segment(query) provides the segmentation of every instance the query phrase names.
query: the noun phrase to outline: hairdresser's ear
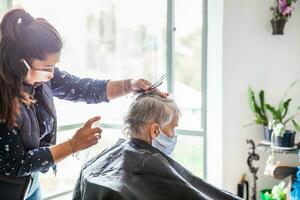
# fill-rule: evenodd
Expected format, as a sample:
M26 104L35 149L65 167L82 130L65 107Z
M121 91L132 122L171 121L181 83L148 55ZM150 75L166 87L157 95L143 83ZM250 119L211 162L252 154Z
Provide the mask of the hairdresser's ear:
M150 135L151 139L153 139L158 136L159 132L159 124L155 123L153 123L152 125L151 123L150 130Z

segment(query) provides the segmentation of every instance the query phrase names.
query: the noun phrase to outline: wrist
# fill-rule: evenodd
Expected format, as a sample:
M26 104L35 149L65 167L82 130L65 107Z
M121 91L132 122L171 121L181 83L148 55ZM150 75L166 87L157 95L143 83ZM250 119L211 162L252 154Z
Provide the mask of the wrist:
M68 139L68 142L73 155L74 157L74 154L78 152L79 150L77 147L77 146L74 141L73 139Z
M128 93L130 93L134 91L132 87L132 85L133 79L128 79L127 90Z
M130 93L134 91L132 87L132 83L133 79L125 79L127 80L122 80L122 92L125 97L128 93Z

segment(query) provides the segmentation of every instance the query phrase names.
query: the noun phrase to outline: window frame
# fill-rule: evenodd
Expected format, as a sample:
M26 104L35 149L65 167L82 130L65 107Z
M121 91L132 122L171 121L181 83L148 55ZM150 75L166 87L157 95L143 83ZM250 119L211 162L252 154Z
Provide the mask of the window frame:
M202 24L203 22L202 31L202 84L201 89L202 94L201 117L202 122L200 123L203 125L201 130L197 131L191 130L180 130L176 129L176 133L183 135L196 136L203 137L204 142L203 143L203 162L204 160L203 167L203 175L205 180L207 177L207 137L206 130L207 130L206 126L207 120L206 121L207 115L206 111L207 109L207 13L207 0L203 0L203 7ZM174 47L174 32L176 31L175 18L175 0L168 0L167 3L167 62L167 88L170 93L174 92Z

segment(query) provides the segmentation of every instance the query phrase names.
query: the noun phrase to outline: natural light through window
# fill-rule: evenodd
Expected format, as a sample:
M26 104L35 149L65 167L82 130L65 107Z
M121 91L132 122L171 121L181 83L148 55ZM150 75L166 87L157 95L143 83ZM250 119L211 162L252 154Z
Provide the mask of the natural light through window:
M61 34L63 41L63 47L59 64L60 68L80 77L89 77L101 79L110 79L115 80L127 78L145 78L153 82L167 72L167 15L168 1L158 0L98 0L78 1L56 0L13 0L13 6L22 6L35 17L42 17L48 20ZM182 116L178 128L185 134L179 135L174 155L176 160L198 176L203 176L204 156L203 115L202 90L203 86L202 75L203 68L202 63L202 26L203 4L202 0L182 0L175 2L175 24L176 30L174 34L174 73L174 97L182 112ZM92 105L55 100L58 119L58 126L70 125L84 122L91 117L98 115L102 116L101 123L113 126L103 128L103 136L97 145L79 154L80 160L71 157L61 162L58 166L57 178L50 172L41 177L44 196L49 196L64 191L73 189L75 182L78 177L80 168L86 159L90 158L116 142L118 138L123 137L122 130L123 118L132 99L132 94L107 103ZM58 132L58 142L65 141L73 135L76 128ZM159 89L167 91L167 80ZM188 134L190 130L194 134Z

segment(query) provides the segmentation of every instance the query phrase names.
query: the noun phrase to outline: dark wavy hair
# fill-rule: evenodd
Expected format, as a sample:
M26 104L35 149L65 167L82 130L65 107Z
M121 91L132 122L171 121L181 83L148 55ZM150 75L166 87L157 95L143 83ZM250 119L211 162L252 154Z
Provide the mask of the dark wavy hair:
M20 113L19 107L20 103L24 103L28 106L32 102L29 95L24 91L24 82L28 71L25 65L19 60L24 59L31 64L33 59L44 60L47 55L60 52L62 47L62 41L60 35L54 27L43 18L34 18L23 9L12 9L5 14L0 25L0 120L5 121L11 126L16 126L16 119Z

